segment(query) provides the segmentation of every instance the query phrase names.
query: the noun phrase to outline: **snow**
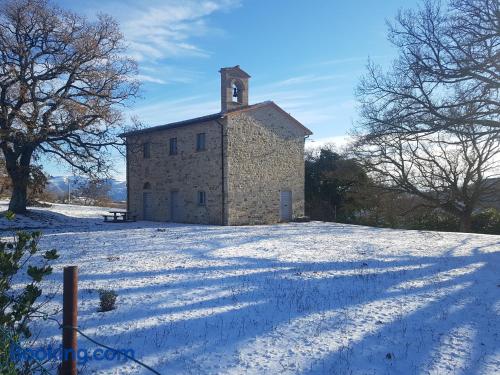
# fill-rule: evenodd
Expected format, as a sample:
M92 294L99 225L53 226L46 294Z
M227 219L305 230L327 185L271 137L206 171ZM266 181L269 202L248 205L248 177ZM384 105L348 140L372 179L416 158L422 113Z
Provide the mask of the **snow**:
M263 226L229 227L142 222L132 223L103 223L101 216L107 209L77 206L55 205L49 209L34 209L31 218L20 218L15 226L41 227L45 233L41 243L42 248L57 248L61 255L45 290L56 292L56 297L45 309L60 308L62 271L64 265L79 265L79 326L85 333L110 346L134 349L136 357L164 374L423 374L500 374L500 237L485 235L384 229L318 222ZM88 361L84 373L123 374L149 373L132 362ZM98 313L99 288L115 289L118 293L117 310ZM42 339L59 340L60 332L54 323L42 321L36 325ZM96 347L80 337L79 346L92 349Z

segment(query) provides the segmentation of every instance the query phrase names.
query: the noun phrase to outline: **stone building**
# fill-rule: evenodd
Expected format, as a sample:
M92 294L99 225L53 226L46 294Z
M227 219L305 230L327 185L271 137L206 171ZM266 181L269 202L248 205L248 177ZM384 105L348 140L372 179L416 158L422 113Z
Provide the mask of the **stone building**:
M265 224L291 220L304 214L304 141L312 132L272 101L248 105L249 77L239 66L221 69L221 112L187 120L125 133L120 135L126 139L127 149L127 175L128 209L140 219L147 220L230 225Z

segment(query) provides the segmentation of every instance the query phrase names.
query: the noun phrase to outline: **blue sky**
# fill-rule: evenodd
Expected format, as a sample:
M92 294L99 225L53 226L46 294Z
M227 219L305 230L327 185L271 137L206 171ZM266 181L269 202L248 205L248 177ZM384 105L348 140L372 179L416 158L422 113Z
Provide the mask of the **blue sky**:
M355 88L369 57L383 66L389 64L395 52L386 37L386 20L392 20L400 8L415 7L417 1L389 0L380 1L288 0L157 0L151 1L111 0L58 1L59 5L85 14L92 19L98 11L111 14L118 20L129 46L129 53L137 59L143 84L141 96L127 111L127 115L135 115L149 127L220 111L220 79L218 71L221 67L239 65L252 76L249 91L251 103L273 100L314 132L308 145L317 145L331 141L339 143L356 120ZM115 177L124 179L124 159L115 157ZM44 166L51 175L68 174L58 166L48 163Z

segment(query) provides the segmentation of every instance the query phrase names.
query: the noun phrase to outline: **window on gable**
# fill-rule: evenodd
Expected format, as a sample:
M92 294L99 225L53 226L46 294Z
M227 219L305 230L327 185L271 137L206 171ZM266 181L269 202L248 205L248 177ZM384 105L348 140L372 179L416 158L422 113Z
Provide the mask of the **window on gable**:
M150 154L151 144L148 142L147 142L143 144L143 158L148 159L150 158Z
M172 155L177 155L177 138L170 138L169 145L169 154Z
M206 140L205 133L199 133L198 135L197 133L196 144L196 150L199 151L203 151L206 149L206 145L205 138Z
M206 193L203 191L198 191L198 205L201 206L205 206L206 204Z

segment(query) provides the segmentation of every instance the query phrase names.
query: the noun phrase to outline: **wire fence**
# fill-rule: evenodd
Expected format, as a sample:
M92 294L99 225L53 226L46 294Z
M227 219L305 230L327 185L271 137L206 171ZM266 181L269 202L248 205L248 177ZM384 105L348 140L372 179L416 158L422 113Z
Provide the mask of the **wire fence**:
M83 332L77 327L69 326L64 326L56 319L47 315L41 315L39 316L31 316L34 318L40 318L44 320L48 320L56 322L60 330L61 329L72 329L79 333L83 337L94 344L111 351L115 353L123 356L155 374L160 375L160 373L151 367L144 363L138 360L124 352L117 349L111 347L100 342L89 336ZM26 350L21 347L20 345L16 344L25 353L36 363L37 367L41 369L43 374L52 375L50 371L45 368L41 363ZM12 337L5 331L6 335L14 344L15 342ZM0 325L0 329L3 333L4 330Z

